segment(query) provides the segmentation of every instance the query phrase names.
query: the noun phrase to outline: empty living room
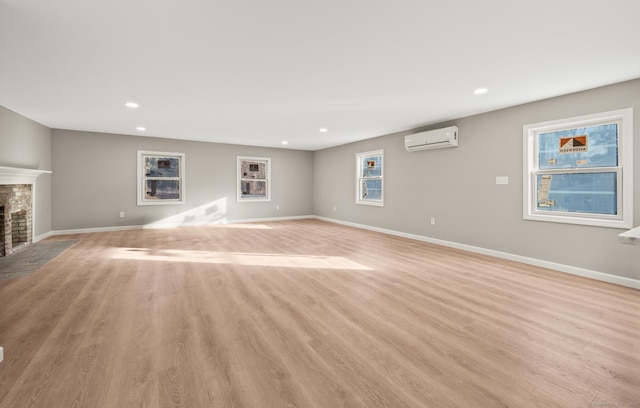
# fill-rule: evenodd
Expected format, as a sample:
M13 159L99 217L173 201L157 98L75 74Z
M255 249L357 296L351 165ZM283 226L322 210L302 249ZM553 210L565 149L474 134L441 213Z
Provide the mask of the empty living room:
M639 2L632 0L569 2L472 1L328 2L115 1L107 2L0 0L0 408L243 407L367 408L472 407L640 407L640 103Z

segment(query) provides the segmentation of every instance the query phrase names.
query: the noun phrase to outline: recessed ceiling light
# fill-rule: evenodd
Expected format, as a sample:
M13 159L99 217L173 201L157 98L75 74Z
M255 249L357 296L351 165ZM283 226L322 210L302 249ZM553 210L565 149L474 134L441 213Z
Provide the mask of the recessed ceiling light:
M325 133L329 130L326 128L320 128L319 131L323 133Z
M138 126L137 128L136 126L136 130L141 132L146 131L146 128L142 126Z
M476 95L479 95L484 94L488 92L488 89L486 88L479 88L477 89L476 89L472 92Z
M139 107L139 104L135 102L130 101L125 103L125 106L132 109L135 109Z
M288 144L288 141L282 141L281 144L286 145Z

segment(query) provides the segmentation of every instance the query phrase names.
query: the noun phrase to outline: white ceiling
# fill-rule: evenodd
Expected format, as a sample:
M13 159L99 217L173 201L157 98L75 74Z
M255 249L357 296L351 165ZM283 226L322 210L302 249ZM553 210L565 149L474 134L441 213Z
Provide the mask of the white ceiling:
M0 105L53 128L277 147L287 140L286 148L314 150L640 77L640 0L315 0L0 0ZM490 89L483 97L471 94L478 86ZM124 102L135 101L141 105L137 110L126 109ZM136 132L136 126L146 126L146 132Z

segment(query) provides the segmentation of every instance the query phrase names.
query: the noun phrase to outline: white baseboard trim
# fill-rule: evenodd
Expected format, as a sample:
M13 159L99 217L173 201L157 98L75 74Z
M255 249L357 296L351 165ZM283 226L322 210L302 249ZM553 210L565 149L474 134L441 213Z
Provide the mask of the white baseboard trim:
M259 222L282 221L297 220L308 219L312 219L315 217L312 215L302 215L304 216L299 216L277 217L261 218L249 219L227 220L227 224L245 223L254 222Z
M38 242L47 238L54 235L52 231L47 232L47 233L34 237L32 241L34 243Z
M215 225L238 224L253 222L285 221L292 220L299 220L313 218L313 215L295 215L288 217L278 217L256 218L248 218L233 220L227 218L223 218L213 221L201 221L182 223L184 222L154 222L140 226L143 229L165 228L186 227L191 227L201 225Z
M324 217L318 216L312 218L320 220L373 231L411 239L481 254L523 263L592 279L637 289L640 289L640 280L633 279L591 270L571 266L509 253L443 240L381 228Z
M3 360L3 349L4 348L0 347L0 362L4 361Z
M141 229L144 227L140 225L134 225L132 226L104 227L94 228L73 229L65 230L57 230L50 233L51 236L67 235L82 234L86 233L109 232L117 231L132 230Z
M282 221L304 219L311 219L315 217L311 215L306 215L302 216L275 217L248 219L241 219L233 220L223 219L215 222L203 223L152 223L144 225L138 225L111 227L89 228L52 231L37 238L40 240L50 236L67 235L90 233L107 232L144 229L174 228L178 227L204 225L231 224L257 222Z
M311 215L304 215L302 216L269 217L265 218L239 219L229 219L225 218L211 222L202 222L180 223L153 223L140 226L144 229L167 228L190 226L215 225L237 224L241 223L262 222L282 221L304 219L310 219L314 217Z

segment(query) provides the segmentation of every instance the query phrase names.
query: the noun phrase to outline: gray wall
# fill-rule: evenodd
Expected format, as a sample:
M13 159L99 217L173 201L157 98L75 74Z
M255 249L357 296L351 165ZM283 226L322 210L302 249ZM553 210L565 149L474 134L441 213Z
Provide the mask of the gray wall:
M227 220L238 220L277 217L303 216L312 214L312 177L313 161L312 152L154 138L62 130L53 130L53 230L59 230L111 227L160 223L198 223ZM136 163L138 150L186 153L186 204L166 206L136 206ZM272 202L236 203L236 156L249 156L268 157L272 158ZM124 219L118 216L122 210L126 213Z
M454 124L459 127L460 147L410 153L403 148L403 132L314 152L314 215L469 245L640 280L640 247L617 242L617 234L625 230L522 220L522 177L523 125L629 107L634 107L634 157L640 157L640 79L610 86L456 120L428 127L437 128ZM355 153L381 148L385 150L385 207L355 205ZM635 226L640 218L640 162L635 159L634 184ZM495 176L509 176L509 185L495 185ZM430 225L430 217L436 218L436 225Z
M51 170L51 129L0 106L0 166L35 169L40 170ZM51 231L52 219L51 197L52 177L49 173L37 177L35 191L35 238Z

